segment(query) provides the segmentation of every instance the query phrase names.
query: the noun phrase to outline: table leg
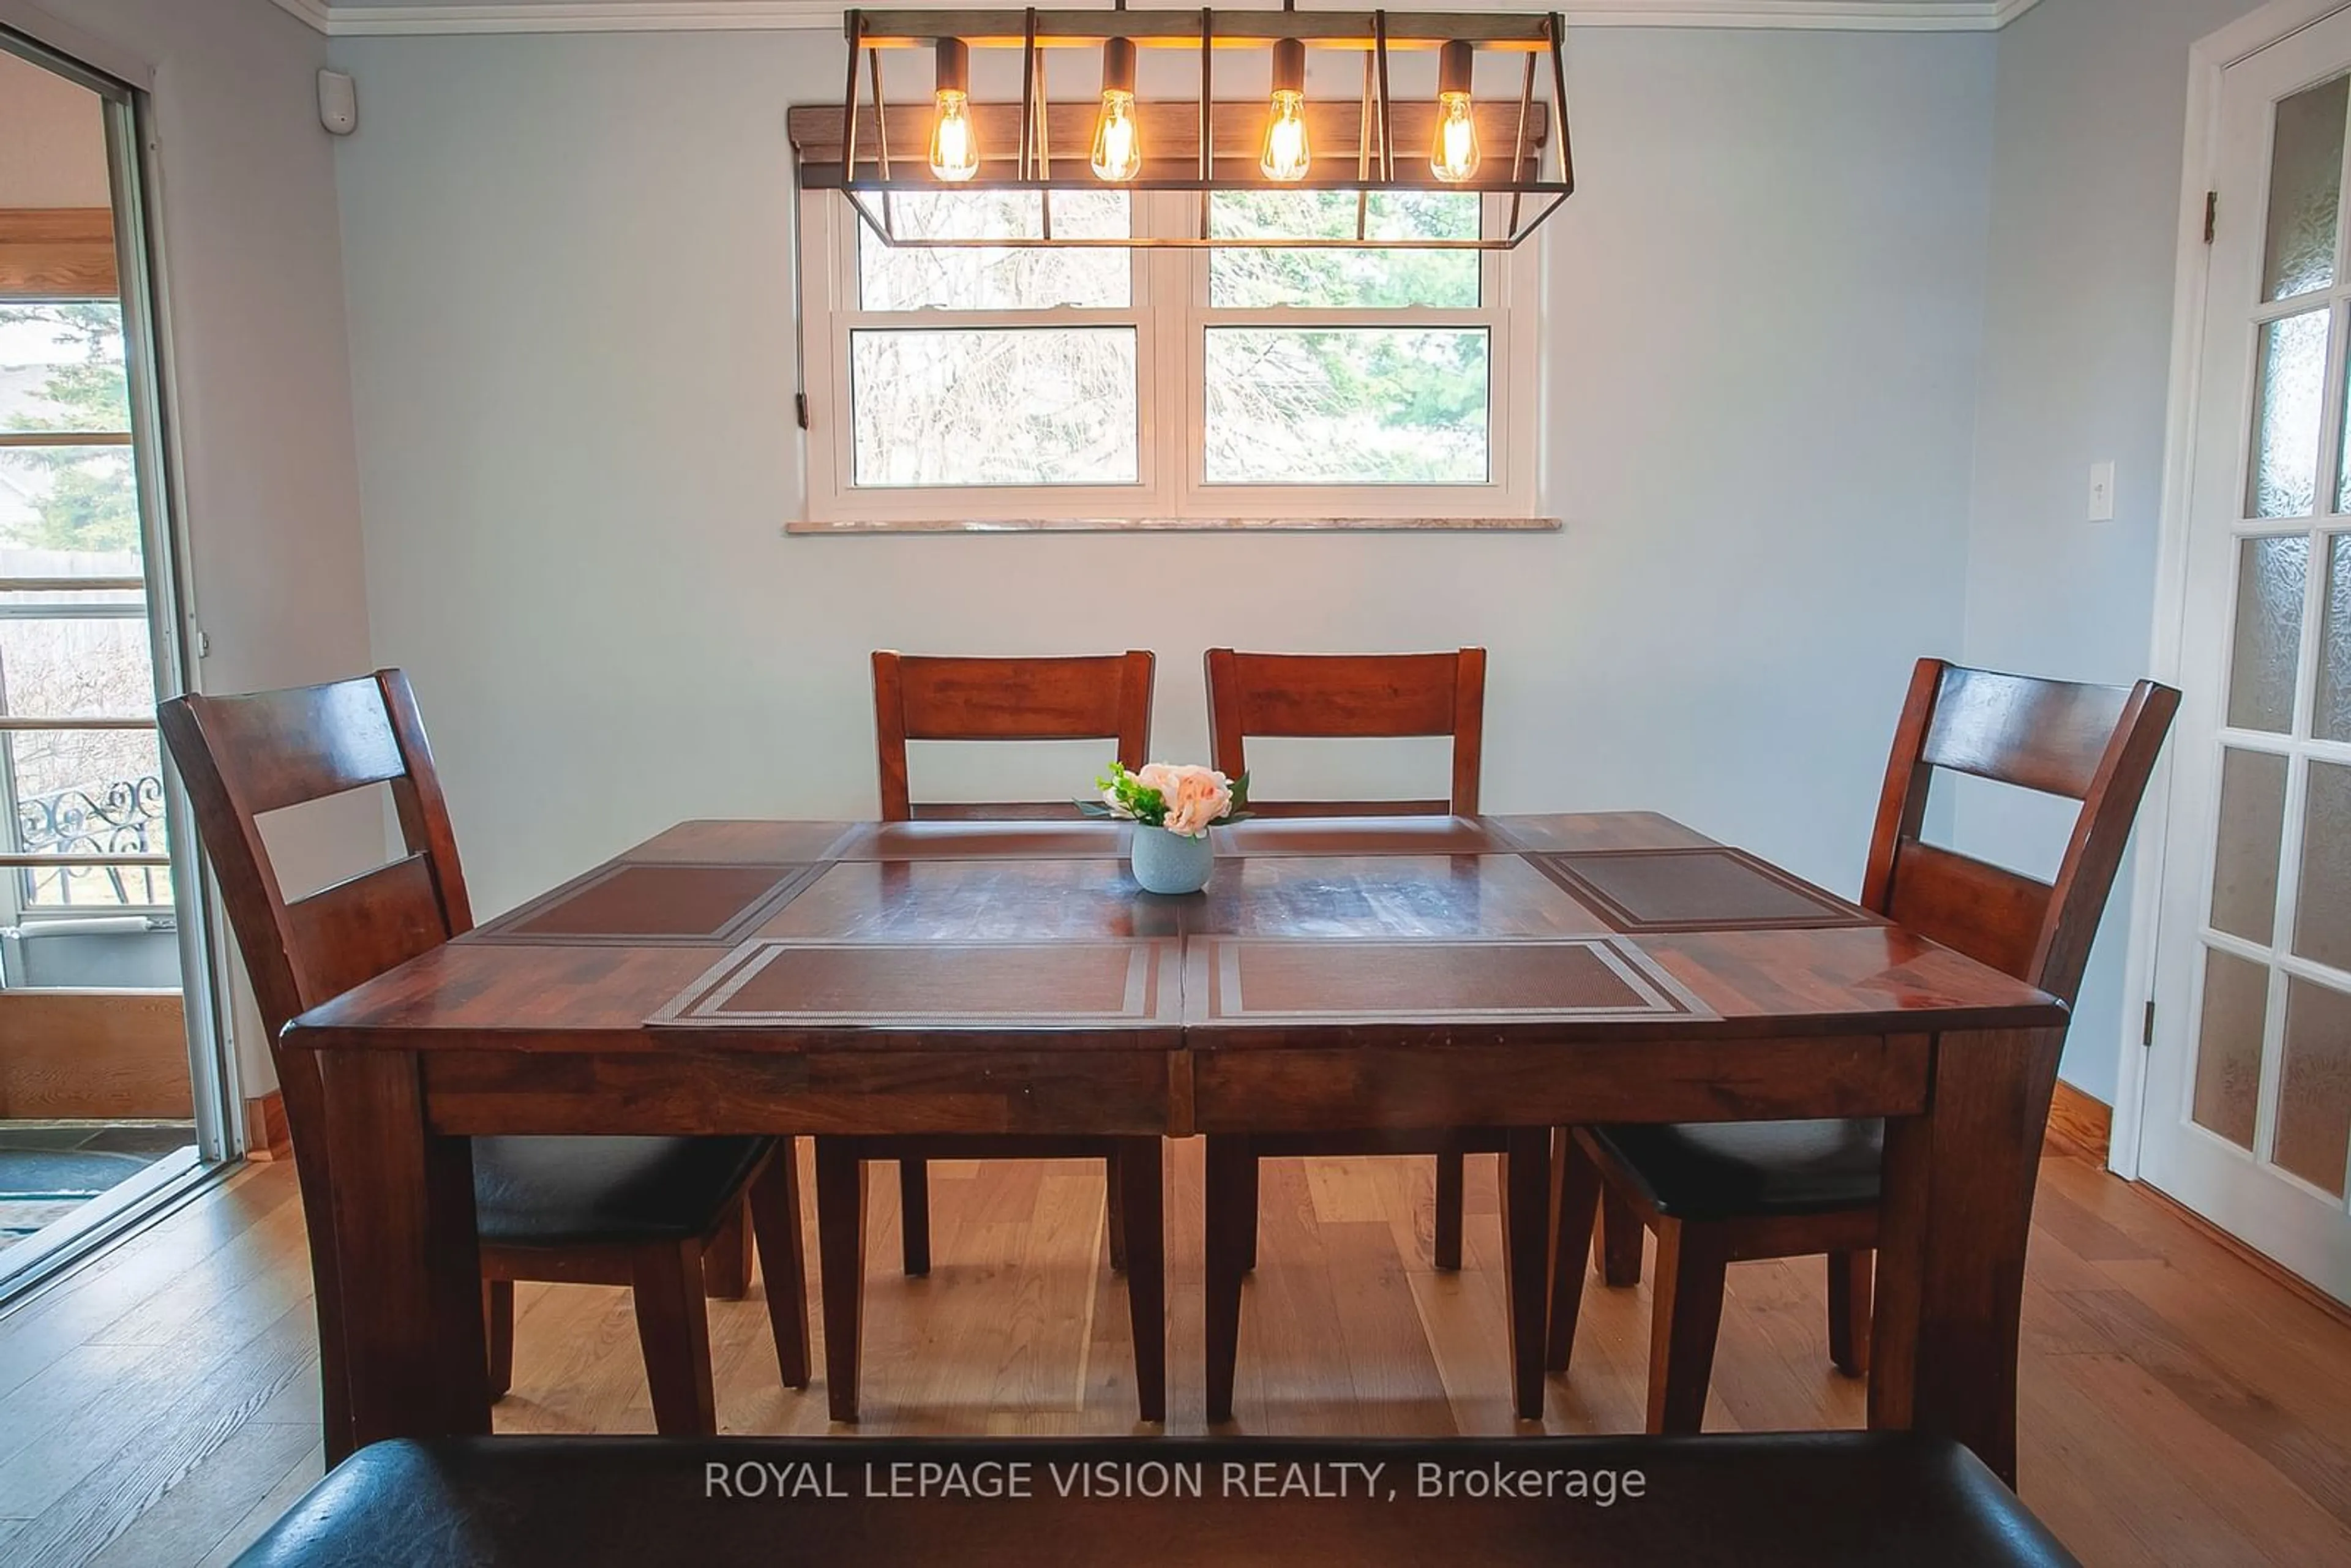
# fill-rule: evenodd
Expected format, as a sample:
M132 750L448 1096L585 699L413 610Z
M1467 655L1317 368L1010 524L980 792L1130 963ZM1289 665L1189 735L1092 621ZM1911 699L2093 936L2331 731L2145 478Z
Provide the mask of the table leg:
M1206 1138L1205 1291L1206 1416L1210 1425L1232 1419L1243 1277L1253 1251L1257 1153L1247 1135L1212 1134Z
M1503 1160L1501 1192L1506 1291L1515 1412L1520 1420L1541 1420L1544 1403L1544 1356L1555 1229L1550 1128L1510 1128Z
M2018 1342L2024 1264L2039 1160L2063 1030L1949 1032L1935 1040L1928 1109L1922 1116L1887 1119L1876 1298L1873 1319L1869 1417L1872 1427L1914 1427L1950 1434L1971 1448L2008 1484L2014 1486Z
M1134 1338L1140 1420L1164 1423L1166 1412L1166 1306L1165 1275L1163 1141L1155 1136L1123 1140L1113 1165L1118 1175L1126 1260L1125 1274Z
M866 1164L851 1140L820 1136L814 1141L822 1333L830 1417L835 1422L854 1422L858 1416L866 1199Z
M350 1443L355 1447L388 1437L480 1434L491 1430L486 1350L469 1140L433 1135L426 1128L419 1060L411 1053L357 1050L319 1053L326 1136L333 1154L335 1237L350 1406ZM329 1463L340 1458L330 1433Z

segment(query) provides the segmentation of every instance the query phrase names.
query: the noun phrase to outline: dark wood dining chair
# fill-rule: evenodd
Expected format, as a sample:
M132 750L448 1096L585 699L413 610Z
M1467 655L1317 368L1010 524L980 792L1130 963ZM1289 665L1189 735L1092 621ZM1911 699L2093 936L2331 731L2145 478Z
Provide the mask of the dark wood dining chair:
M2071 1003L2152 768L2178 706L2179 692L2146 680L2128 689L2001 674L1923 659L1917 664L1892 748L1859 902L1900 925ZM1877 1119L1603 1126L1562 1130L1553 1137L1559 1212L1545 1365L1563 1373L1571 1354L1596 1210L1604 1192L1614 1209L1601 1242L1603 1280L1617 1286L1638 1282L1642 1227L1657 1237L1646 1419L1650 1433L1695 1433L1701 1427L1729 1262L1825 1254L1831 1356L1838 1370L1855 1377L1867 1372L1875 1248L1879 1233L1883 1123ZM2081 802L2053 884L1926 842L1920 836L1932 776L1939 768ZM2032 1124L2044 1121L2054 1078L2036 1084Z
M1356 655L1257 653L1218 647L1205 655L1213 767L1237 779L1249 771L1248 737L1357 738L1451 737L1450 791L1443 798L1417 800L1301 800L1265 794L1267 780L1251 778L1249 810L1264 817L1475 815L1479 809L1486 653L1481 647L1449 653ZM1242 1276L1256 1266L1259 1159L1384 1155L1437 1156L1433 1258L1440 1270L1460 1269L1466 1155L1501 1152L1505 1145L1499 1129L1450 1128L1419 1131L1210 1135L1207 1139L1208 1418L1230 1418Z
M163 703L158 715L253 985L287 1111L314 1271L329 1464L349 1446L345 1357L335 1245L334 1152L324 1141L320 1080L314 1058L277 1045L290 1019L468 931L474 922L451 823L409 683L397 669L363 678L239 696L182 695ZM476 1137L472 1151L493 1396L511 1385L514 1282L522 1280L630 1286L657 1427L663 1435L713 1435L716 1427L705 1293L741 1296L748 1288L748 1238L756 1236L783 1382L802 1388L810 1373L797 1164L790 1137ZM260 823L270 813L376 784L388 784L403 840L399 859L306 895L287 896L275 872Z
M872 656L881 819L884 821L1075 818L1072 802L915 803L910 797L908 742L1108 740L1129 769L1146 764L1155 663L1150 652L1074 657L931 657L878 650ZM865 1166L873 1160L894 1161L899 1168L903 1268L909 1276L927 1275L930 1262L928 1160L1098 1158L1106 1162L1109 1261L1128 1276L1131 1298L1164 1301L1163 1155L1159 1138L1058 1135L821 1135L816 1140L817 1204L828 1396L832 1419L852 1421L857 1416L862 1311ZM1140 1309L1136 1320L1137 1381L1143 1420L1165 1420L1164 1312L1155 1325Z

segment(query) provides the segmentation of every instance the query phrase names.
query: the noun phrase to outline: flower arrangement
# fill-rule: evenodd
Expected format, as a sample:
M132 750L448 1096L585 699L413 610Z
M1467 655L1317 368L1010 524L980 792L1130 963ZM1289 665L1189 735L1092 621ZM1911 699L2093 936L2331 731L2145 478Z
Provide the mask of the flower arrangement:
M1238 821L1248 815L1248 775L1237 780L1204 766L1153 763L1132 772L1115 759L1097 782L1101 802L1080 802L1090 814L1131 821L1191 839L1204 839L1211 823Z

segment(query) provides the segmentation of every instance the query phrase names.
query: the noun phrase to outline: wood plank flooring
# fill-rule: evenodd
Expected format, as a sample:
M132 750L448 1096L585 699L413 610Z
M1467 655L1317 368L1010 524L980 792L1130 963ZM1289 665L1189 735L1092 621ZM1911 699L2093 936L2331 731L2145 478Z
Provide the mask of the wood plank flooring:
M2151 1197L2071 1155L2045 1159L2029 1269L2022 1355L2022 1495L2092 1564L2351 1562L2351 1327L2274 1283ZM319 1474L315 1360L304 1235L289 1166L255 1166L0 1317L0 1563L165 1567L226 1563ZM1237 1410L1243 1431L1297 1434L1509 1433L1510 1418L1492 1161L1472 1158L1464 1271L1439 1275L1430 1264L1431 1161L1270 1162L1264 1176L1261 1264L1248 1290ZM897 1276L894 1182L873 1182L863 1434L1090 1434L1135 1429L1123 1288L1106 1269L1100 1163L934 1163L934 1271L925 1281ZM1708 1429L1860 1426L1864 1393L1827 1365L1822 1265L1812 1260L1733 1266ZM519 1287L515 1391L496 1411L502 1431L649 1431L653 1428L625 1292L592 1287ZM1643 1406L1648 1294L1590 1281L1573 1374L1552 1382L1544 1427L1560 1432L1637 1430ZM826 1432L823 1390L782 1390L758 1301L711 1303L722 1426L737 1432ZM1171 1432L1200 1432L1200 1145L1170 1145Z

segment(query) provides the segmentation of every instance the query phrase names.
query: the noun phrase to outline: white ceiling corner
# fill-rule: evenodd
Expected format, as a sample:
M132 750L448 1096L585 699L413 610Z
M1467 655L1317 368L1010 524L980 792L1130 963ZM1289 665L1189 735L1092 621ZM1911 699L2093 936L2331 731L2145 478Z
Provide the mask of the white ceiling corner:
M394 0L273 0L278 6L330 37L360 37L575 32L836 30L844 12L839 0L445 0L436 5ZM2032 8L2039 0L1557 0L1572 26L1951 32L1994 31ZM1489 9L1480 0L1420 0L1429 9Z

